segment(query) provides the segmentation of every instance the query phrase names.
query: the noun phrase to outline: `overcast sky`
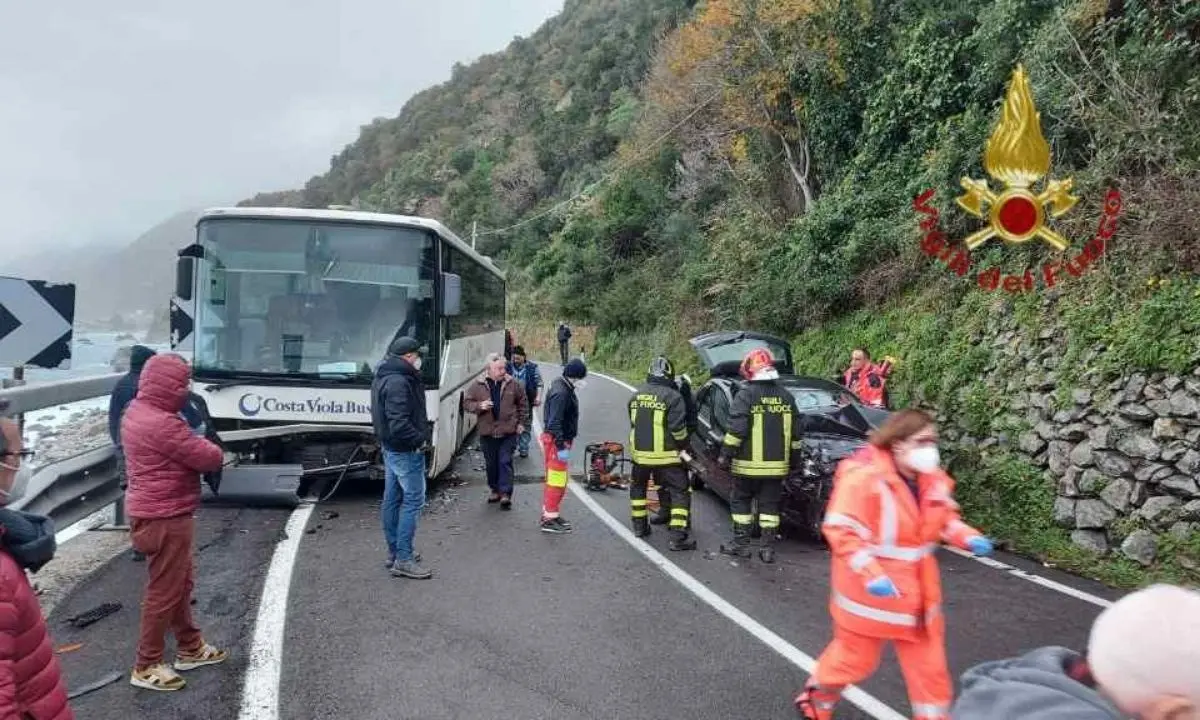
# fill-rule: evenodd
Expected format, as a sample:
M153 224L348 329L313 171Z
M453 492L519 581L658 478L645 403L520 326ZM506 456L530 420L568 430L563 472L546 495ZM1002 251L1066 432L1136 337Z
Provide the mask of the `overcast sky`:
M329 158L357 137L358 128L378 116L394 116L413 93L448 78L452 64L505 48L515 35L527 36L562 7L563 0L213 0L207 2L60 0L38 2L0 0L0 251L24 256L35 243L75 244L130 241L139 233L180 209L237 202L259 191L297 187L328 168Z

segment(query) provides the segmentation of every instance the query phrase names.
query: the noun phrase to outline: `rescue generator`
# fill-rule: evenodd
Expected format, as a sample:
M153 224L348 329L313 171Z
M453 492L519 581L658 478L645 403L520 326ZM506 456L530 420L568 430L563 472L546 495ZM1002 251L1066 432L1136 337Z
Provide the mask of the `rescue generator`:
M585 445L584 463L586 468L585 487L589 491L604 492L611 488L621 490L627 490L629 486L629 476L620 472L624 468L631 468L632 460L626 454L623 444L615 441L606 441ZM647 491L647 509L651 514L652 522L659 524L654 518L659 517L664 523L666 518L658 515L661 505L658 495L659 487L652 476ZM691 528L690 516L687 527Z

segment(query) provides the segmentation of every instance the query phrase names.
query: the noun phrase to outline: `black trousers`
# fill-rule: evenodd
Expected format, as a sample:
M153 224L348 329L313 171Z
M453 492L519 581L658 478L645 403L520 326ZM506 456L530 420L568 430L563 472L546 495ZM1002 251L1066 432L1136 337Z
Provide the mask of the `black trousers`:
M568 363L569 359L569 341L559 341L559 347L560 351L561 361L564 366Z
M488 485L490 489L503 495L511 496L513 492L513 452L517 442L517 435L509 435L501 437L479 437L480 445L485 458Z
M754 518L753 502L757 500L758 523L765 533L776 533L781 524L780 511L783 477L767 477L734 475L730 502L732 519L736 526L748 527L753 524Z
M645 466L633 462L629 492L631 504L631 514L633 518L647 517L646 502L649 483L653 476L659 486L658 495L659 501L663 508L668 510L670 515L669 527L674 530L686 530L689 526L691 499L686 471L681 465L661 466Z

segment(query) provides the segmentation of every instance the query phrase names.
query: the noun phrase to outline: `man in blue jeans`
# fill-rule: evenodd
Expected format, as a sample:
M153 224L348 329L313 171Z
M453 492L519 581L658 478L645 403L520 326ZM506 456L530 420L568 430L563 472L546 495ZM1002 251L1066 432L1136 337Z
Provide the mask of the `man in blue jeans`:
M375 433L381 446L385 464L386 485L382 505L382 525L388 548L387 568L393 576L417 579L431 578L432 572L420 565L420 555L413 550L413 540L420 515L425 503L426 481L425 449L429 447L430 432L425 407L425 392L420 373L421 365L420 344L411 337L401 337L394 340L376 371L372 387L372 416Z

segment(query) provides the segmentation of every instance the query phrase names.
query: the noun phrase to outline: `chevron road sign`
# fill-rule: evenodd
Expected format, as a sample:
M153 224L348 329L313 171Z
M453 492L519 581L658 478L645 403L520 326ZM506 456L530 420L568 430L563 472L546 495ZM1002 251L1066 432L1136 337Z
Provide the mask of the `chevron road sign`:
M9 277L0 277L0 365L9 366L29 365L50 369L69 369L70 365L73 320L75 307L75 285L54 283Z

